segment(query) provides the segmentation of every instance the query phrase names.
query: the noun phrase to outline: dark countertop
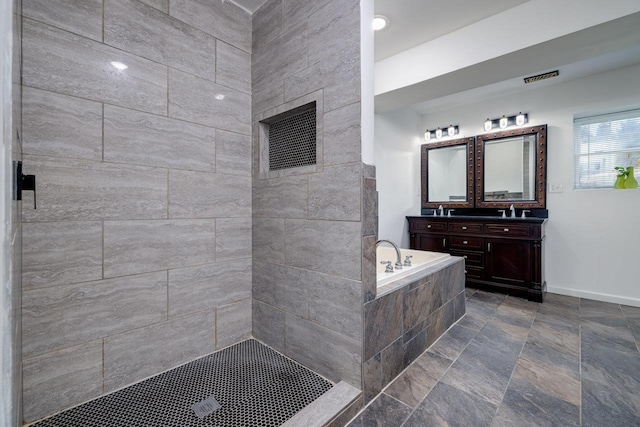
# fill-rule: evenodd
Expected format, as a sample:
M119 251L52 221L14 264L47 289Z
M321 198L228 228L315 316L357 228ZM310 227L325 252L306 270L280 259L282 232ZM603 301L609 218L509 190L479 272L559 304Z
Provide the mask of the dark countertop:
M444 216L422 215L417 215L415 216L407 216L407 218L419 218L441 220L481 220L485 221L488 220L502 222L522 222L541 223L545 222L549 218L528 217L524 218L518 217L513 218L509 217L494 216L470 215L460 215Z

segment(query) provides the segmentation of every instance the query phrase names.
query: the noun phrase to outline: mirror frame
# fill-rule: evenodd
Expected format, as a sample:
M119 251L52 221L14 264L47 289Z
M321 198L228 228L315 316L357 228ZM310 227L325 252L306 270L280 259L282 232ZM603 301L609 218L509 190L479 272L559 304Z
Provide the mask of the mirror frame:
M546 137L547 125L538 126L479 135L476 138L476 208L508 208L512 205L516 208L546 208L546 161L547 141ZM497 202L484 200L484 150L485 142L522 135L531 135L535 135L536 143L536 155L535 188L536 200L524 201L509 200Z
M423 144L421 147L421 207L424 209L433 209L437 208L441 205L445 208L474 208L474 175L473 171L474 167L474 155L475 137L464 138L440 142ZM428 202L428 152L432 149L448 147L457 145L466 145L467 155L467 190L466 195L468 199L464 202Z

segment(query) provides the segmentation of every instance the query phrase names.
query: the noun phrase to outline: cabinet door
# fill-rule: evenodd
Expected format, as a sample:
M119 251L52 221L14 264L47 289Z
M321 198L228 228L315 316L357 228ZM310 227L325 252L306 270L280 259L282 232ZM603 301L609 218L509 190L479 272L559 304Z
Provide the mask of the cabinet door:
M531 282L531 243L527 241L508 240L498 239L486 239L486 261L485 280L528 288Z
M448 238L442 235L416 234L416 240L415 238L416 245L415 249L428 251L443 252L447 253L449 249L448 246Z

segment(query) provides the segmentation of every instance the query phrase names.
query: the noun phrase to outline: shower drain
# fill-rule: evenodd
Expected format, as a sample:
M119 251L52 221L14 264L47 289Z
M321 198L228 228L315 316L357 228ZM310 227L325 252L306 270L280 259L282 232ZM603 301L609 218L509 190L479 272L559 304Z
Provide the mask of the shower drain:
M267 427L280 425L332 387L331 383L309 370L255 340L251 339L97 399L68 410L34 424L33 427L223 427Z

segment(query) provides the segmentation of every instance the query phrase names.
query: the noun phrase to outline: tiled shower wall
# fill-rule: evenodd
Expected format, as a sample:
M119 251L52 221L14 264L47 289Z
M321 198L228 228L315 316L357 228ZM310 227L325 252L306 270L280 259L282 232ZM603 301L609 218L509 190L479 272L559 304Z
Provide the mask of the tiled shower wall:
M24 106L24 172L37 175L37 210L28 194L23 203L23 316L24 418L30 421L109 392L251 336L251 16L228 2L203 0L24 0ZM129 66L120 72L110 64L114 60Z
M362 208L364 167L361 162L360 49L360 6L358 0L270 0L253 16L253 53L252 60L254 139L253 218L253 334L258 339L334 381L345 380L356 387L361 388L362 320L362 254L364 230ZM318 164L322 166L316 172L269 178L259 175L257 121L272 112L277 113L313 100L317 101L322 152Z

